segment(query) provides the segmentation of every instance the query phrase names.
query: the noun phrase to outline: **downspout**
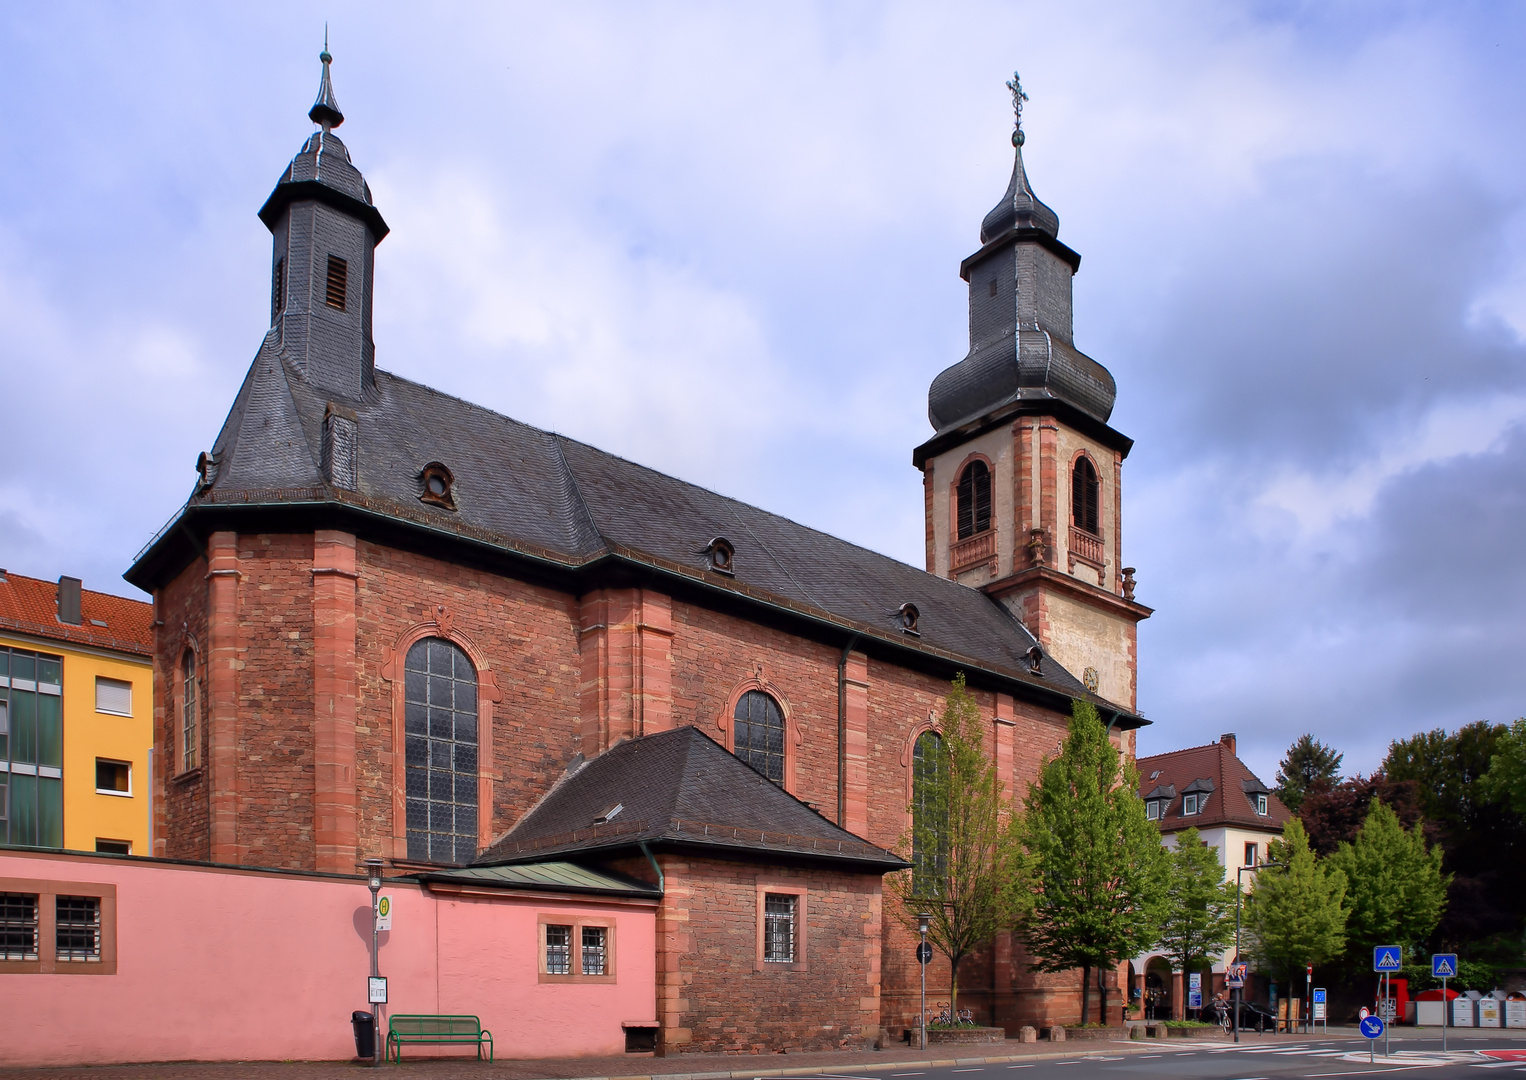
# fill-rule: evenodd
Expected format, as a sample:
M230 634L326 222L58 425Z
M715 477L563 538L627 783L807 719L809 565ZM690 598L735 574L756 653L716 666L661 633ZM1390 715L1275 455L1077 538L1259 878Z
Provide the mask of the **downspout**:
M838 664L837 692L838 702L837 749L837 824L845 829L846 811L846 665L851 650L861 637L855 633L845 645Z
M637 844L657 876L657 882L660 893L665 894L665 880L664 875L659 865L649 850L645 841L641 841Z

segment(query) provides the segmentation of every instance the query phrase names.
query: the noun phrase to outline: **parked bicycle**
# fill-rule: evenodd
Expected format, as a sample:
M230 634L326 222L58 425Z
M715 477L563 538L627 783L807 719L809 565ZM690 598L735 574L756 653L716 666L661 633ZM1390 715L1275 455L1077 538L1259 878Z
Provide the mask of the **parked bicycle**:
M940 1003L928 1011L927 1023L929 1027L976 1026L972 1011L968 1009L958 1009L957 1015L951 1012L949 1003Z

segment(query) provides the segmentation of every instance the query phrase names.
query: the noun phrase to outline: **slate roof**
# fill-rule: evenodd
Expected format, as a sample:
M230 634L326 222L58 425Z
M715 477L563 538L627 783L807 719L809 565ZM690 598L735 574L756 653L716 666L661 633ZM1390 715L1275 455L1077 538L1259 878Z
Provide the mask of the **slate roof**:
M320 469L323 419L330 399L296 371L271 331L258 352L215 444L211 479L140 554L126 577L140 587L155 581L158 550L169 546L175 526L187 515L223 506L328 505L374 515L572 569L612 557L632 561L701 585L943 659L971 671L984 671L1068 697L1092 700L1127 728L1147 722L1085 690L1076 677L1046 655L1040 677L1029 674L1025 653L1037 641L1006 608L985 594L731 498L380 370L364 400L342 404L355 412L359 430L358 481L354 492L327 485ZM422 502L422 467L438 460L453 473L455 511ZM717 535L735 544L734 577L713 573L702 549ZM907 602L920 610L919 637L901 633L896 612Z
M661 890L655 885L606 870L592 868L562 860L511 865L479 866L421 873L416 876L426 883L510 890L536 890L650 898L661 897Z
M60 622L58 618L58 582L40 580L0 570L0 630L8 630L74 644L87 645L147 657L153 654L153 606L148 603L89 590L81 590L81 626Z
M686 725L673 730L626 741L569 772L514 828L478 856L477 866L630 848L643 842L653 845L789 856L846 864L881 873L906 867L902 859L846 831L777 786L694 727Z
M1191 827L1200 829L1228 826L1280 833L1291 814L1285 806L1235 754L1224 741L1137 759L1141 798L1166 798L1164 810L1157 823L1163 833L1172 833ZM1186 817L1181 813L1183 795L1210 790L1206 812ZM1262 817L1255 812L1253 795L1261 792L1267 793L1268 814Z

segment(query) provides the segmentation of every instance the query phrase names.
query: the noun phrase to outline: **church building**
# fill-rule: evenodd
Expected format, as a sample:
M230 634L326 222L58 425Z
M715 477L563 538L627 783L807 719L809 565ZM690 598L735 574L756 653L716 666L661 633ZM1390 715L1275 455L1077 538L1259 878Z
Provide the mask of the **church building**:
M914 1026L918 1010L915 936L881 879L904 868L917 768L954 675L963 672L988 724L986 743L1009 793L1020 799L1064 737L1073 701L1092 701L1127 754L1137 729L1135 624L1147 616L1122 557L1120 480L1131 440L1109 426L1115 381L1072 340L1072 281L1081 257L1058 239L1058 216L1035 196L1023 166L1020 88L1012 178L959 271L969 285L969 353L931 382L928 436L911 454L925 481L926 569L916 568L760 509L442 393L377 367L372 332L377 249L390 229L337 129L343 121L325 52L313 130L258 212L272 235L268 329L185 503L125 574L155 601L154 855L227 864L353 875L362 859L383 858L389 876L425 879L560 860L658 888L655 1016L659 1053L863 1046ZM1021 947L1002 934L961 968L960 999L983 1022L1009 1028L1076 1021L1080 977L1030 974ZM578 977L576 933L600 928L541 927L542 977ZM942 959L929 968L929 989L948 986Z

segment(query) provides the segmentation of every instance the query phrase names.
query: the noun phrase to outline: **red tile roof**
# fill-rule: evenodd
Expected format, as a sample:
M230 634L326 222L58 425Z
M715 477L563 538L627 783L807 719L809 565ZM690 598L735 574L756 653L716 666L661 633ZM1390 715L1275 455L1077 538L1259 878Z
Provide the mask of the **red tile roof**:
M153 606L149 603L89 590L81 590L81 626L58 621L58 583L31 578L0 570L0 629L71 643L109 649L147 657L153 654Z
M1280 832L1291 815L1287 808L1239 759L1228 744L1220 742L1137 759L1141 797L1167 798L1158 825L1166 833L1177 832L1191 826L1200 829L1224 826L1246 827ZM1183 795L1195 782L1205 780L1213 785L1204 813L1188 816L1182 815ZM1267 790L1268 813L1264 816L1256 814L1252 796L1247 795L1247 785L1254 790Z

